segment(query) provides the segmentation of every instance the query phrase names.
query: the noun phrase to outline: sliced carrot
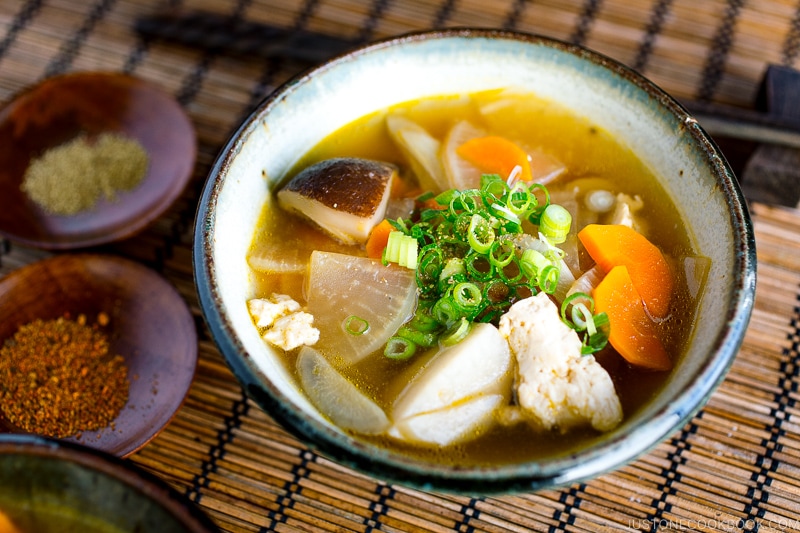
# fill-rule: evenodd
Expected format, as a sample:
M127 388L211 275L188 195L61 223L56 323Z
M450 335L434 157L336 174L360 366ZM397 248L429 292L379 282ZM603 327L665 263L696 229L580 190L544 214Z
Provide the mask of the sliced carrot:
M447 206L439 204L435 198L429 198L419 203L420 207L424 209L430 209L443 210L447 208Z
M380 259L388 241L389 235L394 228L387 219L384 219L374 227L370 233L366 243L366 250L368 257L375 259Z
M522 170L520 178L526 182L530 182L532 177L528 155L522 148L515 143L505 138L497 136L487 136L470 139L459 146L455 151L458 155L485 173L498 174L505 179L518 164Z
M672 369L672 362L659 337L656 325L646 313L640 296L625 266L616 266L609 271L593 291L596 313L606 312L610 323L609 342L620 355L631 364L652 370L662 371Z
M643 235L629 227L621 225L605 225L591 224L583 228L578 234L579 239L593 260L607 273L613 268L620 265L625 265L637 291L640 295L648 312L654 317L663 318L668 314L674 283L673 275L666 260L660 250Z

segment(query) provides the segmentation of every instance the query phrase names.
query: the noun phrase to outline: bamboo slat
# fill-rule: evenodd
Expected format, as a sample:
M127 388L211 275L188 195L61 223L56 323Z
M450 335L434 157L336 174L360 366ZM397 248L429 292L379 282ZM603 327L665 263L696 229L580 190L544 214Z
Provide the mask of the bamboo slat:
M800 210L752 203L759 269L754 313L743 345L726 378L704 408L688 424L639 459L601 477L566 488L500 497L470 497L426 492L384 482L347 469L309 451L245 396L203 326L192 277L191 247L195 208L206 174L230 133L259 100L308 65L277 59L268 61L217 54L138 36L133 22L172 7L240 17L251 22L323 32L359 42L435 27L478 26L522 30L583 44L636 68L676 97L750 107L768 63L797 66L800 49L800 4L791 1L693 0L568 0L363 1L359 0L86 0L6 0L0 3L0 102L47 75L75 70L124 70L157 83L181 101L197 129L198 158L192 181L170 210L138 236L100 248L151 266L172 282L187 303L198 324L199 356L197 372L185 403L164 431L129 460L160 477L197 504L226 532L289 531L589 532L606 531L800 531L800 221ZM0 276L52 254L0 241Z

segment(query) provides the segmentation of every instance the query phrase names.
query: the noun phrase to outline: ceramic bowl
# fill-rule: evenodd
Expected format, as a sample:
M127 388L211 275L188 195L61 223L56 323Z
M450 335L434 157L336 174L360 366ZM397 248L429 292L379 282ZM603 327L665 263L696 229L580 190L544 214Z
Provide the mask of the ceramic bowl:
M539 36L478 29L455 29L408 35L376 43L337 58L292 80L262 102L233 134L212 169L201 198L196 225L194 265L201 307L214 338L238 379L256 402L310 447L339 462L376 477L426 489L480 494L523 491L562 486L611 471L643 454L686 423L699 410L723 378L741 344L753 305L756 270L754 236L746 205L731 169L703 128L676 101L643 77L613 60L583 48ZM254 295L245 258L261 208L273 189L303 154L333 131L357 118L393 104L429 96L477 91L512 86L519 87L563 104L601 126L633 150L656 175L675 202L701 254L713 259L707 285L699 303L699 317L684 358L652 401L618 427L580 451L546 460L493 467L452 467L423 463L361 442L327 423L310 405L253 326L245 302Z
M90 532L215 533L220 532L212 521L191 502L162 481L129 462L88 447L34 436L0 435L0 530L5 533L28 532L50 533L61 532Z

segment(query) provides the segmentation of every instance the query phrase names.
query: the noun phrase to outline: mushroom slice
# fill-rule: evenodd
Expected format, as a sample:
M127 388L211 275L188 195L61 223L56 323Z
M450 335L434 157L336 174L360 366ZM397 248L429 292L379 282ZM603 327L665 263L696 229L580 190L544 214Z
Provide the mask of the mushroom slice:
M305 168L292 178L277 195L281 207L307 218L336 239L346 244L359 244L364 243L373 227L384 218L393 180L397 174L397 167L388 163L359 158L345 157L325 160Z

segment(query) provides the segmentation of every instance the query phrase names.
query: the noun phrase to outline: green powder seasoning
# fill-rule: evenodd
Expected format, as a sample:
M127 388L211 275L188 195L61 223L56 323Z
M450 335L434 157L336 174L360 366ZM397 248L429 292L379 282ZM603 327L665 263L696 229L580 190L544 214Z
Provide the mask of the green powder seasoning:
M93 138L81 135L63 144L50 149L31 161L20 188L27 196L48 213L59 215L73 215L92 209L102 195L107 201L117 201L117 193L133 190L145 176L149 163L147 152L138 141L116 133L105 133Z

